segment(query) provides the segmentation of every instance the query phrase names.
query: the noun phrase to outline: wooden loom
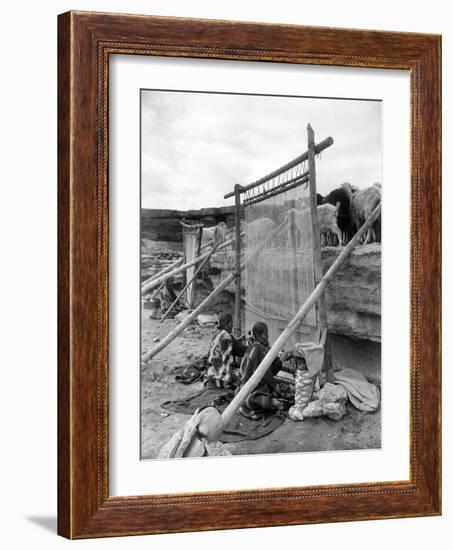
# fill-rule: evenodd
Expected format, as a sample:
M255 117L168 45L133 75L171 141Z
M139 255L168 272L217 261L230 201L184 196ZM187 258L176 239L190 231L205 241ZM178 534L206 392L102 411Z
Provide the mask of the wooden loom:
M313 130L309 124L307 128L308 140L308 149L301 155L271 173L248 185L244 186L236 184L233 192L227 194L224 198L235 197L235 237L226 241L217 247L215 252L233 244L235 249L235 270L211 292L199 306L191 313L161 341L142 355L142 361L146 362L153 358L175 338L234 280L235 288L234 325L236 335L241 332L240 308L242 287L241 280L241 273L247 264L261 252L268 242L278 234L288 222L287 217L269 237L265 239L249 257L244 260L241 259L241 232L240 225L242 208L270 198L276 195L305 184L309 184L310 194L310 203L313 239L313 258L315 287L322 280L322 272L320 242L317 214L315 157L334 143L330 137L315 145ZM203 261L210 256L211 252L204 252L192 261L185 264L180 260L174 263L174 268L151 278L142 285L142 294L146 293L174 275ZM324 293L322 293L317 303L320 333L327 331L327 316ZM330 349L327 337L325 347L325 369L329 378L331 370ZM251 190L258 190L245 201L241 206L241 196ZM308 170L301 171L300 167L308 162Z
M236 232L240 222L240 209L252 206L302 186L308 186L309 192L310 214L311 219L313 280L315 286L319 283L322 277L322 270L320 236L317 211L316 165L315 157L333 144L333 139L330 137L315 145L314 132L309 123L307 129L308 146L307 151L292 161L247 186L236 185L233 192L228 193L225 198L235 197L236 221ZM326 334L325 349L325 362L324 367L329 381L332 374L331 354L327 328L327 314L325 297L322 293L316 305L317 315L318 334ZM293 275L289 292L293 297L297 310L299 306L299 284L297 276L298 264L295 241L294 221L292 216L289 221L292 225L290 232L292 243L292 255L291 259ZM236 268L235 303L235 311L234 326L240 334L241 275L240 260L240 240L236 239ZM274 340L290 321L282 319L274 322L281 325L281 329L274 334ZM255 318L267 322L266 314L259 315L259 311L255 311ZM247 303L247 311L253 311L253 304ZM245 199L241 205L241 195L245 195Z

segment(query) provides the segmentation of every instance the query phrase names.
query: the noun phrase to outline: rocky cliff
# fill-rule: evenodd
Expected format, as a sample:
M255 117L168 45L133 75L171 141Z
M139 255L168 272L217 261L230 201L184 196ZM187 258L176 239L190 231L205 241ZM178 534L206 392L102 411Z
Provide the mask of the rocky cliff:
M381 246L378 242L373 244L358 246L351 255L329 286L326 294L327 300L329 329L335 333L355 338L371 340L377 342L381 342ZM322 250L323 269L325 273L338 256L341 250L333 247L327 247Z
M189 210L185 211L173 210L141 209L141 238L153 241L182 242L182 230L179 222L182 221L202 223L207 227L215 225L221 222L225 222L229 228L234 226L234 207L228 206L229 207L205 208L198 210Z
M365 339L380 343L381 337L381 246L377 243L362 245L356 248L330 284L326 294L328 311L328 318L329 328L331 332L357 339ZM211 262L212 273L211 277L214 287L234 269L234 254L231 250L217 254ZM342 249L334 247L324 247L322 251L323 270L325 273L338 256ZM232 284L228 291L233 292L234 288Z
M357 247L331 283L327 291L328 320L330 331L340 335L376 342L381 341L381 246L377 243ZM179 221L184 219L196 222L203 222L207 227L223 221L231 228L234 224L234 207L223 208L209 208L193 211L159 210L142 210L142 277L149 277L182 255L182 232ZM222 280L234 270L234 251L230 249L218 253L210 261L209 269L203 270L203 278L200 282L198 302ZM338 256L342 249L334 247L324 247L322 251L323 269L325 273ZM230 299L232 305L233 299L234 283L222 294L222 300ZM175 282L180 284L182 277L178 276Z

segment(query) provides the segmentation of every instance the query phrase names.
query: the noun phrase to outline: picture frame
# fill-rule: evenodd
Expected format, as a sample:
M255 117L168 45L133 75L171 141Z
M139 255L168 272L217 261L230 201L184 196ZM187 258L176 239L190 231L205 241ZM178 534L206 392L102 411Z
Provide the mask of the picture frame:
M58 467L58 534L72 539L113 536L423 516L441 514L441 70L441 37L436 35L237 22L83 12L69 12L59 16L58 25ZM109 85L109 56L116 54L264 62L408 70L410 74L411 117L410 354L410 480L321 486L128 496L109 496Z

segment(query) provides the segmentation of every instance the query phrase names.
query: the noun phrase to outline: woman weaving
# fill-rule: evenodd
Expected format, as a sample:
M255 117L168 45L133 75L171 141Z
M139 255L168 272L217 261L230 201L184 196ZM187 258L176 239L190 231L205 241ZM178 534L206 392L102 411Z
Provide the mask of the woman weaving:
M257 386L246 399L240 409L240 412L245 416L251 419L257 419L261 418L265 415L275 411L287 409L290 403L288 399L289 396L283 385L279 384L274 377L278 373L282 366L280 359L276 358ZM242 360L240 370L241 378L239 388L243 386L253 374L264 358L269 350L268 333L268 328L266 324L262 322L258 322L254 324L252 331L252 341L248 347Z

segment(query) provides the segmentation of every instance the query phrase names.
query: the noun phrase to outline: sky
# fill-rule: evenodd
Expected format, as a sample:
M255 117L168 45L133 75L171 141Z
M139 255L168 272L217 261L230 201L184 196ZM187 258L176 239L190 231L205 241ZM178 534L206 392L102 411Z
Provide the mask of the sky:
M318 192L324 195L345 181L362 188L382 181L382 102L373 101L296 97L223 94L192 92L143 90L141 98L142 136L142 208L149 208L185 210L231 205L235 199L224 200L223 196L233 190L235 184L247 185L292 160L307 149L307 123L313 126L316 144L330 135L335 143L323 152L316 162Z

